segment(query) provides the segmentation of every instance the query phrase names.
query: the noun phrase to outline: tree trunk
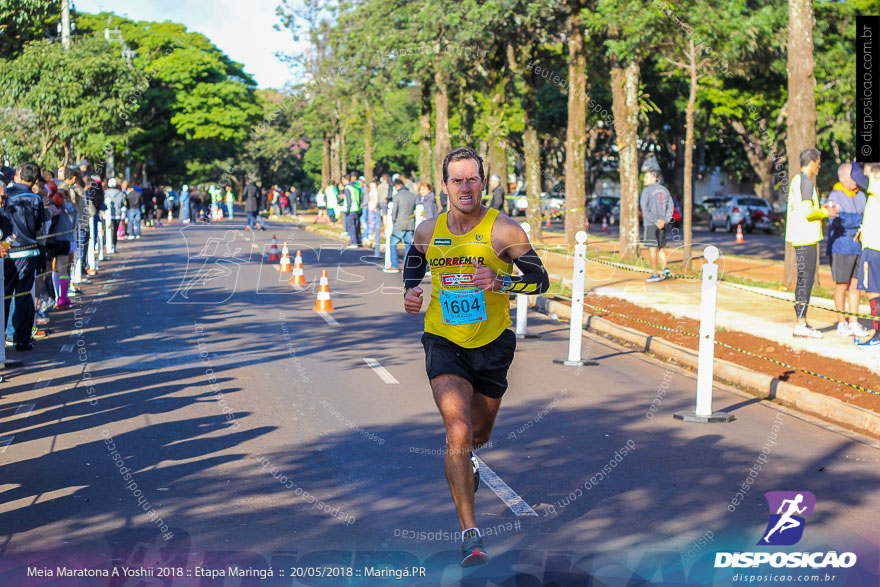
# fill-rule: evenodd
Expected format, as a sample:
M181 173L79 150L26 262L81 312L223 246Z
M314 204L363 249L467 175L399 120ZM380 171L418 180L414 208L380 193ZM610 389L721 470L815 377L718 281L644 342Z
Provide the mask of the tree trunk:
M328 133L324 132L322 144L322 158L321 185L322 189L328 185L330 180L330 141L328 137Z
M487 175L497 174L501 179L501 185L507 193L507 167L503 129L503 107L505 99L505 91L508 77L497 69L493 69L490 79L489 133L489 151Z
M683 201L682 205L683 219L683 238L684 244L682 266L682 272L686 273L690 265L692 253L692 221L693 199L693 166L694 144L694 114L698 79L696 69L697 52L692 37L689 41L689 68L690 78L689 97L686 109L686 133L684 153L683 188Z
M419 156L419 180L424 183L430 183L433 177L432 164L431 123L431 116L432 108L430 96L430 85L424 81L421 86L420 119Z
M366 186L369 187L373 180L373 144L374 122L372 107L368 99L365 99L365 120L364 153L364 167L363 171Z
M813 47L813 29L815 24L812 0L789 0L788 4L789 12L787 58L788 86L788 114L786 147L789 166L789 176L783 179L784 192L783 197L788 198L787 190L790 180L798 171L799 156L802 150L816 147L816 124L817 116L815 98L815 87ZM784 282L785 288L793 290L796 283L796 268L793 248L786 243Z
M529 237L531 242L538 244L543 244L542 230L542 210L540 197L541 187L541 167L540 146L537 130L537 93L534 70L522 68L512 44L506 46L508 66L521 82L522 90L521 105L523 109L523 120L524 124L523 135L524 165L526 181L526 196L527 200L526 219L529 225ZM529 57L533 54L531 47L526 47L521 54L523 63L530 61Z
M340 176L345 184L346 176L348 171L347 164L346 136L346 132L344 128L340 133L339 138L339 154Z
M434 78L436 89L434 96L436 132L434 158L434 175L435 195L439 194L442 189L442 166L444 158L451 149L451 143L449 134L448 113L449 106L448 95L448 82L444 73L437 70Z
M460 136L458 143L462 146L474 147L473 131L475 120L473 90L464 87L461 93L459 106L460 110L461 127ZM462 75L462 85L466 84L466 78Z
M620 224L619 247L622 255L626 258L632 258L638 255L639 231L639 172L638 149L638 117L639 113L638 94L640 71L637 61L631 61L624 67L617 63L611 70L612 82L612 104L615 122L616 142L619 150L620 206Z
M568 115L565 156L565 190L566 194L565 235L566 243L571 246L576 243L575 234L585 229L585 172L586 110L586 57L584 47L584 35L580 16L581 2L572 0L568 23L569 83L567 111Z
M331 182L335 185L339 183L341 179L339 161L339 134L333 134L330 145L330 149L331 165L330 170Z
M524 76L523 91L524 126L523 135L527 201L526 219L530 227L530 240L535 243L543 244L542 228L542 209L540 195L541 191L541 171L540 148L537 129L536 94L534 75L530 72Z

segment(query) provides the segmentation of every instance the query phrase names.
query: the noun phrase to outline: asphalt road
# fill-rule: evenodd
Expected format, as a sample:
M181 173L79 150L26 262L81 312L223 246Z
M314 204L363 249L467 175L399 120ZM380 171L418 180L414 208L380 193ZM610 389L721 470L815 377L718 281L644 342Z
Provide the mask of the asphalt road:
M387 564L426 572L416 584L522 585L608 585L730 585L734 573L758 571L712 567L716 551L791 550L756 546L768 522L767 491L811 491L818 501L797 549L852 551L860 558L855 568L817 571L840 575L837 585L877 585L880 517L880 451L876 442L848 435L724 389L716 389L715 408L736 414L733 424L689 425L673 419L672 412L693 408L696 381L690 373L600 339L584 338L584 355L599 360L599 366L575 368L552 364L567 354L568 325L531 313L530 330L543 338L520 341L491 446L478 455L508 488L482 486L475 505L492 563L464 573L458 565L457 519L442 469L443 427L429 392L419 338L423 320L403 313L400 276L384 274L366 251L342 250L338 243L285 225L254 237L225 223L209 226L168 227L148 232L142 241L125 242L70 312L53 314L54 335L23 356L26 367L10 370L0 390L0 585L42 584L26 577L29 568L167 568L172 577L64 579L50 585L401 585L414 580L369 576ZM309 287L296 292L263 256L273 232L303 254ZM326 318L314 312L315 282L322 267L328 271L335 311ZM227 571L230 565L275 574L273 579L203 578L208 569ZM291 574L340 573L343 577L292 579Z

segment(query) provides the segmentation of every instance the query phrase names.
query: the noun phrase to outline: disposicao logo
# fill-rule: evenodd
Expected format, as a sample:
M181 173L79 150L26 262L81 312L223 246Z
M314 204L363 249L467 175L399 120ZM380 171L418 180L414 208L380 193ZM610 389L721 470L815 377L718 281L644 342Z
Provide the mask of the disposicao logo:
M790 546L798 543L802 539L807 517L813 516L816 500L814 493L806 491L774 491L765 493L770 512L768 524L757 544L761 546ZM739 568L754 568L766 563L775 568L850 568L857 563L857 555L851 552L820 552L716 552L714 566L718 568L730 567Z
M757 544L780 546L793 545L800 541L803 535L806 519L804 518L813 516L816 499L813 493L806 491L772 491L765 494L770 510L769 522L763 536Z

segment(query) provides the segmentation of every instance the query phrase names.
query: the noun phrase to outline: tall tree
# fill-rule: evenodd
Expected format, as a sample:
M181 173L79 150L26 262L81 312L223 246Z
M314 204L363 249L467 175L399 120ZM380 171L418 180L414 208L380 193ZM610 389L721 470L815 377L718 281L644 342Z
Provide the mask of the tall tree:
M575 245L575 234L584 229L586 217L585 205L586 197L585 174L587 103L587 83L584 14L587 5L584 0L568 0L569 12L567 22L568 74L568 120L566 132L565 155L565 198L566 202L565 231L566 244Z
M109 153L122 153L129 131L119 114L125 106L125 100L134 93L140 82L139 75L102 39L91 36L79 36L67 52L60 44L42 40L28 43L16 60L0 61L0 95L11 108L3 109L15 131L5 135L5 155L14 161L33 159L45 167L54 167L61 163L67 163L69 145L75 141L80 156L105 157ZM19 133L16 127L17 119L22 119L31 132Z
M816 81L814 75L815 63L813 53L813 30L815 26L812 0L789 0L788 5L789 16L788 31L788 58L787 62L788 82L787 133L786 144L789 166L789 177L783 183L787 187L791 178L799 172L799 157L801 150L816 147L816 123L817 117L815 95ZM797 271L793 248L786 242L784 284L789 289L794 289L796 283Z
M758 10L753 0L733 0L722 4L692 0L675 0L659 3L658 10L668 16L664 58L687 81L688 98L685 108L685 139L683 149L683 269L688 270L692 255L692 234L695 126L696 107L700 81L710 74L729 75L743 55L755 50L758 46L760 35L754 24L750 9Z
M620 193L620 218L619 249L624 256L636 256L639 240L639 137L638 126L641 109L639 93L641 79L640 64L646 51L657 41L658 31L668 26L664 16L655 11L642 9L642 0L600 0L590 23L592 29L604 31L607 37L605 46L611 72L613 123L618 152Z
M541 158L538 131L537 77L535 69L541 46L559 38L563 21L557 17L565 12L565 6L561 0L518 1L503 5L486 4L480 20L487 23L487 29L495 39L494 44L503 43L507 60L507 69L515 82L520 96L523 128L522 133L524 170L527 202L526 219L530 227L529 237L533 242L542 243L541 170Z

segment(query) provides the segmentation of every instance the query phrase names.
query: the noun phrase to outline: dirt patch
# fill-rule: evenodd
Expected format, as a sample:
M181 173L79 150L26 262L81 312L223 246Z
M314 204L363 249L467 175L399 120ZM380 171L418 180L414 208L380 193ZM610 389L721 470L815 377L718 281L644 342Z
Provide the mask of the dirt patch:
M747 351L786 363L794 367L810 370L835 379L874 390L880 392L880 377L868 369L810 352L791 348L776 341L772 341L737 331L717 331L716 340ZM880 396L775 364L771 362L716 345L715 357L843 401L864 408L880 413ZM585 303L675 330L695 333L699 332L699 321L691 319L678 317L614 298L589 294L585 299ZM586 307L585 312L599 316L617 324L656 336L690 349L698 350L698 337L653 327L639 321Z

